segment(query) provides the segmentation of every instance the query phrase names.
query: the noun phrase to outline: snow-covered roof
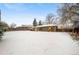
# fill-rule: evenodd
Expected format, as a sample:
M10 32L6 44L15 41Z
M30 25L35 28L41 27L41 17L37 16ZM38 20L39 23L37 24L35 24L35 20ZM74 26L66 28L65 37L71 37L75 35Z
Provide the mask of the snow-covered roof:
M49 24L45 25L40 25L35 27L42 27L53 26L58 26L55 24Z
M74 15L72 18L73 21L79 21L79 16L78 15Z
M71 23L69 24L59 24L58 27L59 29L63 29L61 28L65 29L69 29L73 28L73 24Z
M79 29L79 21L75 21L74 26L72 26L77 28L78 27Z

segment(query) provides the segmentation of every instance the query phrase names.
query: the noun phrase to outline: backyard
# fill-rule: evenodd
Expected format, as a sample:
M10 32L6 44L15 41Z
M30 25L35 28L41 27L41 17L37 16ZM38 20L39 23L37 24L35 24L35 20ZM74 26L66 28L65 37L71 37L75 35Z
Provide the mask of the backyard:
M36 55L43 54L49 55L52 54L50 55L60 54L58 55L62 54L60 55L65 54L79 54L79 46L78 41L74 40L68 33L62 32L39 32L35 31L37 32L31 31L11 31L9 32L5 32L3 37L1 41L0 42L0 52L1 56L3 53L3 55L8 54L23 54L27 55L28 54L33 55L38 54Z

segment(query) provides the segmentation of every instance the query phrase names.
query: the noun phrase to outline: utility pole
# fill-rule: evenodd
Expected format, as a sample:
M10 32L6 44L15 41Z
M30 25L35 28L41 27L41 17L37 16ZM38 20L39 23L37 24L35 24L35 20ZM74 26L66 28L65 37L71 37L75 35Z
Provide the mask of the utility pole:
M1 21L1 9L0 11L0 23Z
M0 29L2 29L1 17L1 9L0 12Z

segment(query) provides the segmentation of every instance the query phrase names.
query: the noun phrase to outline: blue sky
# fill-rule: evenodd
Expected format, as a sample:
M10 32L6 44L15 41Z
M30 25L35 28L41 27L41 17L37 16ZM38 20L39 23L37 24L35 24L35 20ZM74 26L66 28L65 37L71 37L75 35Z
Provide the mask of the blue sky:
M56 15L57 15L57 10L59 6L59 4L53 3L48 4L40 3L35 4L33 3L19 3L9 4L11 3L7 4L6 3L4 4L0 4L0 8L2 13L2 20L8 23L8 24L15 23L18 25L24 24L28 25L26 24L32 24L32 23L35 17L36 18L38 22L40 20L44 21L46 17L47 14L52 13Z

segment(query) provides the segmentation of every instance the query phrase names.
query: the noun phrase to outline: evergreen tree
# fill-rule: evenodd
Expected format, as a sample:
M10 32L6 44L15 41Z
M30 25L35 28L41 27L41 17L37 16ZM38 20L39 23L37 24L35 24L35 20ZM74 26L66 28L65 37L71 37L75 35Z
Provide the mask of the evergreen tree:
M39 25L42 25L41 19L39 22Z
M35 17L34 19L33 24L33 26L37 26L37 22Z

